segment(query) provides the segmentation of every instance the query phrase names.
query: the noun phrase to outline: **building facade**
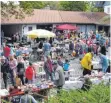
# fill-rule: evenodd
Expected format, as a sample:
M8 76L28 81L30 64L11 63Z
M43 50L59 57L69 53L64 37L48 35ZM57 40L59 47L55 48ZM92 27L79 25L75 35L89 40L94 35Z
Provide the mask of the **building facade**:
M27 33L29 31L37 29L45 29L50 31L58 25L63 24L70 24L75 25L80 28L79 29L78 32L83 32L87 33L91 30L98 31L105 31L109 36L110 32L110 21L107 21L103 22L103 20L100 20L106 16L108 16L108 14L101 12L94 12L96 13L90 12L92 13L84 12L67 11L48 10L41 10L38 9L34 10L34 15L27 17L22 20L13 18L8 19L10 20L5 20L1 21L1 29L4 33L5 36L11 37L13 34L18 33L19 33L21 37Z

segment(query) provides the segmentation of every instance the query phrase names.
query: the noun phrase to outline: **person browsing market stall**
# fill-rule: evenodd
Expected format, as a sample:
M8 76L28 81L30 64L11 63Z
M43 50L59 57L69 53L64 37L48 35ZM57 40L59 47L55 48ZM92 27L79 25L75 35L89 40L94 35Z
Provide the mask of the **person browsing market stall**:
M35 76L35 71L31 62L29 62L29 66L27 68L25 72L26 82L29 82L27 83L32 84L34 79L36 75Z
M50 55L51 48L51 44L47 41L49 40L45 41L44 45L43 46L44 56L46 57Z
M25 95L21 96L20 101L20 103L38 103L33 96L29 94L29 90L27 88L25 91Z
M60 91L58 90L62 89L62 88L65 83L65 78L64 74L63 69L61 66L60 67L56 61L53 63L54 73L54 82L58 89L57 93L58 92L59 94Z
M63 63L63 67L64 71L68 71L69 69L69 64L70 66L69 61L69 60L66 59L64 65Z
M46 73L46 78L48 81L50 76L52 81L53 81L53 68L52 61L50 56L47 56L47 59L45 63L44 64L44 70Z
M59 55L57 59L59 59L57 61L59 66L63 67L63 63L60 56Z
M7 76L9 72L10 67L9 69L9 63L7 62L5 57L3 55L1 58L1 72L3 77L4 85L5 83L5 88L7 88L7 83L8 77Z
M83 58L82 58L81 62L81 66L82 66L84 70L83 71L83 75L89 74L90 76L91 74L92 66L92 62L93 54L91 48L88 48L88 54L87 52Z
M105 54L100 53L99 54L100 59L100 63L102 66L102 70L105 74L108 68L109 64L108 58L104 55Z
M13 86L15 85L15 81L17 69L17 63L18 65L17 61L13 55L10 55L9 60L9 64L11 77L12 82Z
M8 59L10 55L10 51L11 51L9 46L6 44L6 45L3 49L4 56Z
M69 52L71 55L74 50L74 45L73 41L70 41L69 48Z
M18 56L20 57L17 57L18 65L17 66L17 70L18 76L21 80L23 85L24 85L24 76L25 68L24 61L22 56Z

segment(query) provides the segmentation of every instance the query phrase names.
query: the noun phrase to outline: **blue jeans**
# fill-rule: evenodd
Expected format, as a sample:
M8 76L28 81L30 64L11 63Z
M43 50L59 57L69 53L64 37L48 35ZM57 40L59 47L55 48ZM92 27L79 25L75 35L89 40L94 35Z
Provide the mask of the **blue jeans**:
M33 80L28 80L28 84L33 84Z
M107 70L107 67L102 66L102 70L105 74Z
M53 72L44 71L46 72L46 80L49 80L49 76L51 79L52 82L53 80Z
M50 51L45 51L44 54L44 60L46 61L47 58L46 57L50 55Z
M14 73L13 70L10 70L11 77L11 81L13 85L14 87L15 85Z
M50 51L45 51L44 54L45 57L49 55L50 55Z

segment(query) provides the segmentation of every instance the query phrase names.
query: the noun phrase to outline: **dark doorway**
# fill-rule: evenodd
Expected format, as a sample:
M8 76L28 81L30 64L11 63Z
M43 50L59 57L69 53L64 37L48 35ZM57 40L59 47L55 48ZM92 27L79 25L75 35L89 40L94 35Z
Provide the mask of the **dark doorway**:
M110 27L106 26L105 25L104 30L106 34L106 36L110 35L108 34L109 30L109 28Z
M103 30L103 26L98 26L98 31L102 31Z
M37 25L37 29L45 29L51 31L52 31L52 24L47 24L45 25Z
M22 25L1 25L1 29L4 33L4 36L7 37L12 37L14 34L19 33L20 36L22 33Z

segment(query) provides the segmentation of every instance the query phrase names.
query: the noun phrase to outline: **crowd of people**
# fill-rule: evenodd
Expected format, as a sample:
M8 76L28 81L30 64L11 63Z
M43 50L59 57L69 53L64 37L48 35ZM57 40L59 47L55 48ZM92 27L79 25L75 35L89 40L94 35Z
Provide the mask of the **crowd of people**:
M65 79L64 72L62 71L67 71L69 70L70 60L67 59L67 57L64 63L62 60L62 56L60 55L57 56L56 60L53 60L52 58L51 47L55 46L54 45L54 43L53 43L55 40L62 41L66 39L69 39L70 41L68 50L70 55L70 56L79 58L80 60L81 65L83 69L83 76L89 74L87 75L91 75L91 72L93 68L92 61L92 59L95 55L100 57L100 63L102 66L102 72L107 73L105 72L110 72L109 61L106 55L106 53L109 46L110 48L110 40L106 39L105 38L105 37L98 33L94 33L93 31L90 31L89 34L85 34L82 32L77 35L76 32L71 32L66 35L61 35L58 33L56 38L48 40L42 41L44 40L37 42L38 44L37 48L42 49L44 54L44 65L43 67L46 74L46 80L49 80L51 77L51 81L54 82L58 89L59 88L60 90L65 83ZM9 73L11 77L12 86L18 86L27 84L32 84L34 80L35 78L36 80L36 73L32 63L30 60L28 66L26 66L26 59L21 56L22 52L21 46L19 44L16 48L16 51L12 50L14 49L6 43L4 47L3 48L3 52L1 58L1 72L5 86L6 89L8 85L7 83ZM20 82L21 80L21 84Z

